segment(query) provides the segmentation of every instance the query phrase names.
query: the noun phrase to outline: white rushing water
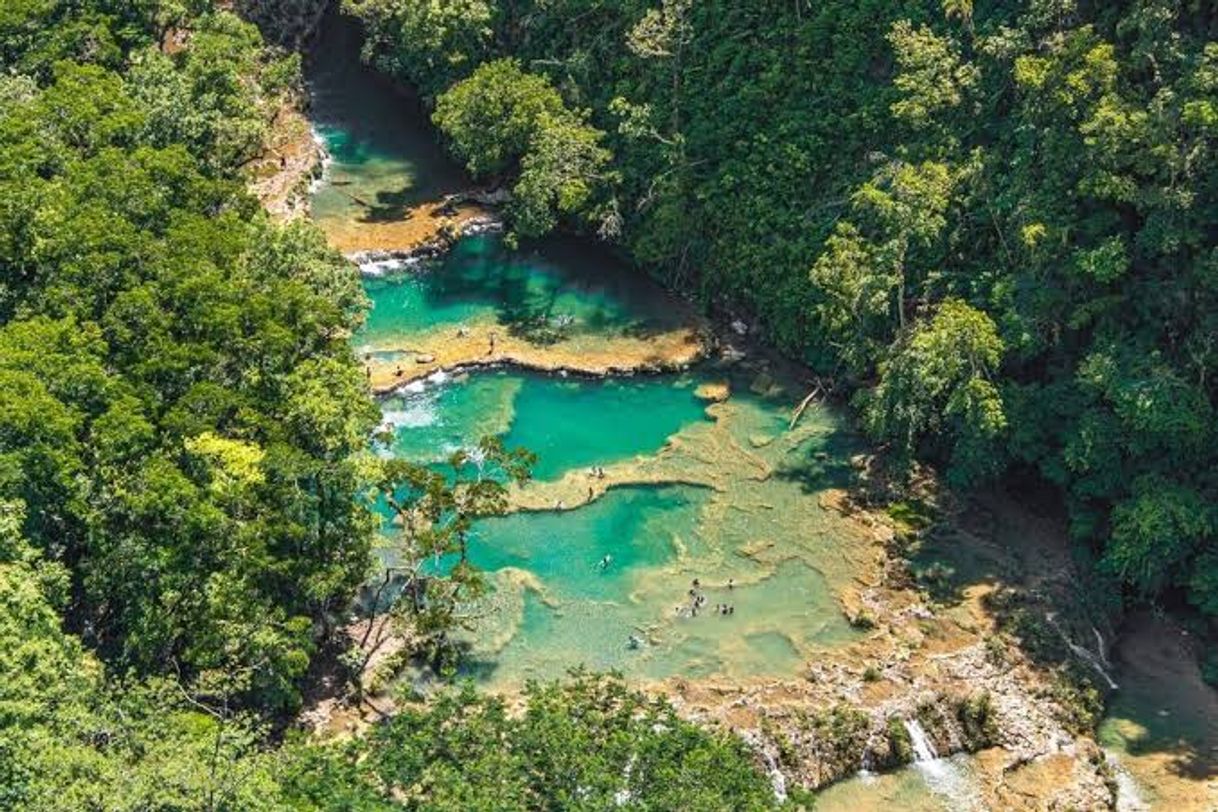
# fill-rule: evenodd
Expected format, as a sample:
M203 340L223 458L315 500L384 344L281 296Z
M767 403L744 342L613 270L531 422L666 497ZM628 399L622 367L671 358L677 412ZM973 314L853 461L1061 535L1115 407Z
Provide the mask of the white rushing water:
M1131 774L1121 763L1117 755L1110 751L1105 751L1105 758L1117 783L1117 791L1116 808L1117 812L1150 812L1151 806L1144 798L1141 788Z
M981 804L977 789L961 765L954 760L939 757L932 741L920 723L916 719L903 721L910 738L915 757L913 766L921 775L929 789L946 800L953 811L966 812L980 812L986 808Z
M1104 646L1103 639L1096 628L1092 627L1099 645L1099 653L1092 652L1084 647L1075 643L1061 626L1057 623L1054 613L1048 613L1046 618L1050 624L1058 633L1070 651L1079 659L1095 670L1105 681L1111 690L1117 690L1119 686L1109 673L1107 663L1103 653Z
M786 782L786 778L779 768L776 760L767 752L762 749L761 754L766 765L766 769L769 776L774 794L776 798L780 803L786 801L788 796Z

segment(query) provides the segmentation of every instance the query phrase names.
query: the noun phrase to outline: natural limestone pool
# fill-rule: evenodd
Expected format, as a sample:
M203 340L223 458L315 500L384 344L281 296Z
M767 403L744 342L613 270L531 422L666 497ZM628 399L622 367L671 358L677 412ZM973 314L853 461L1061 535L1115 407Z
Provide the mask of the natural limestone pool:
M619 670L633 678L794 676L816 651L857 639L836 598L870 552L861 530L821 503L824 490L839 485L852 441L834 414L814 407L792 431L789 418L803 391L760 358L704 359L704 330L689 307L587 241L557 238L509 249L498 233L464 237L447 254L433 259L369 262L360 267L372 310L352 344L366 363L392 440L376 450L431 465L489 435L537 454L533 481L511 493L512 513L479 523L473 532L472 560L487 572L494 587L477 612L484 617L470 634L468 672L490 685L509 686L532 677L554 677L577 665ZM312 215L339 248L350 253L383 245L386 229L428 200L459 190L462 175L443 160L414 103L358 63L357 30L339 18L327 24L309 70L315 128L330 153L326 176L313 192ZM696 578L707 601L694 616L688 593ZM393 526L385 522L387 560L393 558Z
M834 484L841 471L833 462L851 442L830 415L811 411L794 431L788 430L791 396L775 391L760 396L747 387L758 376L749 369L717 370L709 367L686 373L602 379L554 376L508 370L436 375L408 384L382 400L385 421L394 440L380 452L431 464L489 434L536 452L535 480L512 494L517 513L481 522L473 533L472 560L490 574L496 589L480 609L486 617L472 634L470 672L495 685L517 684L528 677L551 677L577 665L618 670L645 681L680 676L791 676L818 649L855 639L834 597L866 548L854 527L818 502L817 490ZM697 395L711 379L736 391L724 402L710 402ZM696 617L689 608L688 591L696 577L708 602ZM712 611L720 602L735 607L727 617Z
M856 443L832 410L813 407L793 429L789 417L808 385L749 348L744 356L707 346L705 325L681 303L586 240L553 239L510 250L497 233L467 236L438 258L365 262L360 268L373 309L353 341L380 401L389 438L376 451L431 465L489 435L537 453L534 481L511 491L511 513L479 523L472 537L472 561L488 572L494 589L475 610L484 617L466 638L471 650L464 672L493 688L511 688L532 677L552 678L577 665L621 671L635 682L663 682L698 714L712 706L697 691L731 704L713 715L735 726L735 708L752 691L753 712L793 700L797 715L808 709L800 696L828 674L849 689L851 670L869 663L845 651L886 657L886 650L846 622L838 599L871 585L878 535L842 513L840 493ZM311 214L335 248L347 254L392 253L429 241L440 230L485 218L486 210L471 203L438 202L469 190L469 179L442 154L419 101L359 62L359 28L332 11L307 66L315 137L329 151L325 175L312 191ZM1205 735L1180 735L1164 721L1192 718L1169 710L1148 689L1146 701L1117 704L1100 732L1103 742L1151 789L1142 795L1183 809L1205 809L1155 779L1187 767L1212 770L1214 748ZM963 809L976 801L971 764L980 760L957 756L917 764L886 775L859 774L819 794L818 809ZM697 618L689 611L688 590L696 577L709 602ZM394 529L386 522L383 558L392 563ZM726 616L713 611L722 602L736 609Z

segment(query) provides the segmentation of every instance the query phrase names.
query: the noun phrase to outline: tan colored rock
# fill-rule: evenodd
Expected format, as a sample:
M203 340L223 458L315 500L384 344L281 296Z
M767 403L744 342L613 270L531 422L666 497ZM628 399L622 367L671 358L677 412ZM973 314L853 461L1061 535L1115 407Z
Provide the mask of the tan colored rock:
M702 400L713 402L722 402L728 400L731 394L731 389L728 381L723 380L703 383L695 389L695 396Z

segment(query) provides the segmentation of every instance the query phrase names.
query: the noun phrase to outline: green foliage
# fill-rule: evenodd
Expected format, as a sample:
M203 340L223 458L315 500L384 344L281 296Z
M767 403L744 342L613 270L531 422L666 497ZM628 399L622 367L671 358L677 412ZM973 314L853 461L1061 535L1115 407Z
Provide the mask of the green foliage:
M911 737L903 719L895 714L887 718L885 728L888 746L888 758L882 766L890 768L908 764L914 761L915 753Z
M1200 665L1201 675L1204 682L1213 687L1218 688L1218 652L1211 650L1202 654L1202 659Z
M1217 539L1209 514L1185 520L1184 512L1218 501L1213 409L1218 393L1218 262L1211 225L1218 214L1218 186L1208 168L1218 147L1218 50L1210 7L1155 0L1096 3L851 2L793 3L614 0L610 2L486 3L451 9L443 28L482 32L457 71L430 68L425 58L391 68L439 92L476 69L469 60L511 58L548 78L570 108L587 109L613 159L600 173L613 177L598 229L653 272L714 302L753 312L779 346L867 392L860 400L867 424L907 459L915 451L947 466L954 482L964 485L1001 472L1011 459L1062 487L1076 532L1144 590L1183 587L1197 606L1215 607L1214 579L1188 565L1212 561ZM380 60L420 47L433 23L412 21L427 4L364 0L350 5L371 25L371 49ZM1151 528L1167 534L1163 565L1147 557ZM942 369L918 352L944 352ZM964 356L984 364L961 371Z
M220 808L258 810L278 808L271 793L276 790L268 759L257 749L262 731L250 718L201 703L174 680L159 680L146 684L105 684L101 664L73 637L61 631L59 611L68 592L69 573L62 565L44 558L20 536L23 508L17 501L0 503L0 809L32 812L71 809L106 809L119 810Z
M505 59L488 62L439 97L433 119L450 140L454 152L475 176L501 176L511 173L518 174L509 210L515 231L522 236L539 236L553 229L560 215L586 214L596 186L604 180L602 169L612 155L599 144L604 134L584 123L585 116L568 110L559 94L545 77L523 71L517 61Z
M225 692L270 713L292 708L316 641L314 626L331 624L365 574L372 530L358 458L378 417L346 340L363 315L359 279L310 227L273 225L240 188L239 165L260 152L270 112L292 86L295 67L264 50L255 29L224 12L189 19L185 46L163 54L160 25L187 20L155 5L98 3L8 5L0 16L0 47L8 69L30 71L6 78L0 109L0 346L0 500L20 500L26 507L21 532L46 561L64 566L70 584L63 609L68 626L113 666L147 675L172 673L190 683L222 672L232 679ZM124 56L112 59L106 49L75 53L29 21L55 21L90 20Z
M429 655L434 671L446 674L455 664L459 653L451 633L470 627L469 606L488 590L483 573L471 563L469 553L470 534L475 520L506 512L508 483L520 484L528 480L535 456L523 449L507 450L496 437L483 439L475 451L458 451L450 459L447 471L392 458L381 463L376 485L391 513L397 563L384 571L383 580L370 602L367 633L359 646L364 653L356 672L364 670L371 656L390 634L412 641L414 653Z
M522 810L603 809L761 810L777 807L767 779L753 766L740 740L727 734L706 731L678 718L669 703L628 690L619 679L575 673L568 681L527 686L522 711L511 714L500 699L482 697L470 688L442 694L420 710L406 710L359 739L313 751L309 758L292 762L283 779L292 808L305 810L472 809Z
M427 711L407 714L351 745L270 747L269 725L291 714L317 645L343 619L371 564L372 486L379 486L400 519L412 575L387 617L407 624L416 641L451 654L450 632L484 584L465 556L471 521L504 510L506 482L527 477L529 455L485 442L477 466L458 454L448 475L394 461L380 465L366 450L379 415L348 343L366 308L359 278L311 226L272 224L243 190L242 165L262 153L271 118L297 89L297 61L267 50L252 27L206 3L17 0L0 7L0 556L0 810L371 809L606 808L621 791L628 808L757 809L774 806L769 785L736 738L701 731L615 681L579 676L568 684L531 688L526 716L512 719L499 701L454 694ZM556 217L588 211L607 155L595 130L565 105L546 79L535 75L512 99L502 171L518 172L518 227L524 234L549 229ZM459 52L481 40L447 27L458 5L414 4L457 70ZM443 572L421 571L438 557L453 563Z
M1212 535L1215 516L1213 505L1194 489L1153 476L1141 477L1132 484L1132 496L1118 504L1112 514L1111 540L1104 561L1123 578L1147 592L1154 592L1173 582L1172 575L1193 557L1206 538Z
M400 0L391 4L374 0L343 0L344 10L362 17L368 22L369 38L364 52L383 71L401 76L416 84L428 95L434 95L448 87L451 83L468 75L490 52L493 31L491 26L496 4L487 0L450 0L440 3L429 0Z
M990 694L984 691L957 702L957 717L961 727L966 748L970 751L975 751L992 746L997 740L999 732Z
M889 441L900 455L912 455L920 442L933 440L951 448L949 477L964 485L994 471L998 442L1006 425L1001 396L990 379L1002 356L1003 345L992 320L983 312L951 298L941 303L932 319L921 321L894 346L891 356L878 366L879 382L864 398L864 425L878 439Z
M146 116L144 138L154 146L186 145L217 171L230 171L257 157L269 133L269 125L285 93L294 91L299 81L299 58L274 56L263 45L256 28L230 14L209 14L194 21L189 47L168 54L153 45L131 55L132 65L127 77L132 94Z

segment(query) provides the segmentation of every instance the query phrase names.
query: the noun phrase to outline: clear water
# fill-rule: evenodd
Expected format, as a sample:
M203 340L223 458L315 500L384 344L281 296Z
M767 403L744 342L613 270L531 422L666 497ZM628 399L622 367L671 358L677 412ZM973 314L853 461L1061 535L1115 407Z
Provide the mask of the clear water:
M368 223L395 221L410 207L462 189L467 185L462 173L446 159L418 99L404 92L359 60L362 34L356 21L331 11L320 29L319 40L304 68L311 95L310 116L332 159L327 169L327 182L317 188L311 202L312 216L325 229L354 221Z
M569 470L602 466L659 450L668 438L687 425L706 419L705 404L694 396L694 376L671 376L601 380L573 379L504 371L494 371L447 380L442 384L423 382L383 400L384 419L394 425L394 455L421 462L437 461L487 435L501 436L509 447L525 447L539 456L533 477L553 480Z
M687 594L701 555L690 556L688 547L699 544L697 529L710 497L705 491L685 486L615 488L604 498L578 510L514 515L484 522L476 532L474 562L492 572L526 571L529 580L500 579L500 589L522 589L523 612L515 629L482 637L507 641L500 649L476 648L475 672L496 681L516 683L531 677L551 677L579 664L599 669L615 669L632 676L650 678L686 675L790 673L799 667L809 646L834 643L849 634L843 625L818 623L818 618L832 618L835 610L826 583L813 571L792 561L781 565L768 579L729 590L719 582L704 589L708 605L696 616L689 616ZM733 615L718 614L713 607L729 601L736 609ZM630 644L631 634L644 642L636 648ZM503 628L502 614L491 625Z
M795 433L786 424L800 392L750 393L754 370L706 370L693 373L596 381L489 370L468 374L441 373L413 382L382 402L393 442L379 451L432 464L490 434L538 453L537 478L520 493L521 504L547 507L484 521L475 527L470 554L487 572L494 588L475 610L482 616L470 636L469 672L490 685L508 687L529 677L556 677L575 665L617 669L637 679L711 675L794 675L818 649L855 639L833 596L871 552L861 532L818 504L818 493L838 481L849 444L831 413L811 409ZM570 354L597 351L619 336L645 340L683 323L684 314L660 288L585 242L555 238L512 252L494 235L463 239L445 258L421 264L382 263L363 279L374 309L353 343L358 351L393 359L426 337L431 341L464 324L494 324L533 343L562 341ZM325 27L319 56L309 67L315 123L335 159L313 200L313 215L328 232L361 238L363 224L383 222L463 181L439 153L418 107L357 63L356 30L332 16ZM699 383L727 379L734 393L728 402L709 406L694 395ZM689 589L698 578L707 602L696 617L689 610ZM590 476L592 465L610 470L605 482ZM731 615L714 611L719 603L735 606ZM591 487L608 489L588 501Z
M551 239L521 251L509 251L497 235L487 234L464 238L443 258L423 263L377 263L378 275L369 275L365 285L373 304L364 328L355 340L363 350L409 345L409 337L470 324L490 322L503 326L505 330L542 343L564 337L639 335L676 326L679 312L657 287L603 253L564 239Z
M818 812L880 812L884 810L900 810L904 812L956 812L957 808L950 799L935 793L929 788L922 775L912 766L891 773L881 774L861 775L834 784L817 794L815 807Z
M394 443L386 452L421 462L434 462L490 433L538 453L537 480L524 490L569 495L571 507L523 512L480 522L471 539L471 559L489 574L495 590L477 611L485 617L468 639L472 647L468 672L498 686L515 685L531 677L557 676L577 665L615 669L641 679L707 675L793 675L816 650L855 639L836 603L833 589L852 572L850 527L817 504L816 491L834 483L832 462L815 461L823 449L840 458L841 435L829 415L814 413L800 436L786 432L790 403L740 391L728 403L709 408L692 394L705 373L594 381L503 371L432 378L382 401L386 420L394 424ZM604 466L621 481L587 505L583 502L592 466ZM696 617L690 612L688 593L696 577L707 600ZM719 603L736 607L730 616L715 612Z

